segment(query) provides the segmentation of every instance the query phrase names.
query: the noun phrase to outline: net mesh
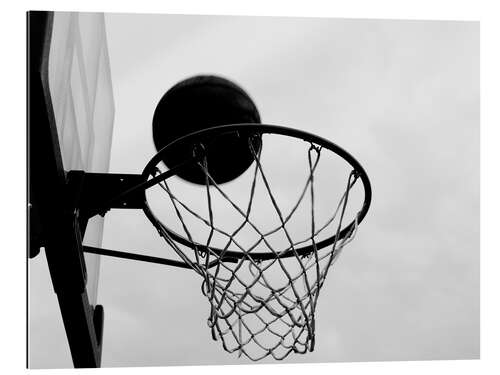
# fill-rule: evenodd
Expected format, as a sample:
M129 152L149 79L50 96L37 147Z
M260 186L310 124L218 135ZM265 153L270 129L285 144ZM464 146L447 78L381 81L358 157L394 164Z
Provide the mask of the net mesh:
M209 231L206 243L193 245L194 250L188 249L189 253L172 238L164 224L158 220L157 227L161 235L183 260L203 277L202 290L210 305L208 323L214 340L220 340L223 347L227 352L245 356L254 361L270 356L280 361L292 353L304 353L315 350L315 314L319 293L329 270L343 249L355 236L357 229L357 218L347 234L339 237L350 192L358 177L355 171L350 171L346 179L344 192L332 210L331 216L323 225L317 225L315 218L315 172L320 160L322 148L312 144L307 152L308 168L307 178L297 200L287 215L280 209L265 172L254 142L248 141L249 147L254 159L250 191L246 208L236 204L210 176L207 158L203 156L198 163L205 176L205 186L208 209L207 218L191 208L174 194L166 180L159 183L171 203L185 236L191 243L195 244L194 235L186 223L187 214L208 227ZM257 182L262 183L270 200L272 209L279 219L279 225L267 231L262 230L251 216ZM240 214L241 222L235 231L228 232L214 222L213 195L216 191ZM304 200L308 200L310 209L310 233L306 238L294 239L286 225ZM249 227L257 234L257 239L251 246L245 246L238 241L237 236L245 227ZM331 245L319 248L316 240L323 231L333 231L337 238ZM230 261L218 262L214 268L208 265L215 259L222 259L229 248L237 248L240 256ZM225 245L220 253L211 248L214 235L225 238ZM269 238L279 232L285 240L285 245L278 249ZM263 249L269 253L268 259L262 260L252 254ZM310 245L311 251L299 254L296 249L306 244Z

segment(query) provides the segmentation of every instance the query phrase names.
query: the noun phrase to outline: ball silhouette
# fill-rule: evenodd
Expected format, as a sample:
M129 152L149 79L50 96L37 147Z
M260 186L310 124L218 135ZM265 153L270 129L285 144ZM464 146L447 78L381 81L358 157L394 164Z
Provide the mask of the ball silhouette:
M253 101L243 89L229 80L217 76L203 75L189 78L178 83L167 91L160 100L155 110L153 118L153 139L155 146L158 151L177 139L193 132L221 125L238 124L253 124L261 122L259 113ZM215 136L203 144L209 174L218 185L235 179L246 171L254 160L249 144L249 135L230 133ZM192 157L194 145L183 142L168 148L163 154L162 160L169 169L187 160ZM187 181L202 185L206 184L206 175L198 165L193 164L180 170L177 175ZM256 153L261 149L261 139L252 137L252 144Z

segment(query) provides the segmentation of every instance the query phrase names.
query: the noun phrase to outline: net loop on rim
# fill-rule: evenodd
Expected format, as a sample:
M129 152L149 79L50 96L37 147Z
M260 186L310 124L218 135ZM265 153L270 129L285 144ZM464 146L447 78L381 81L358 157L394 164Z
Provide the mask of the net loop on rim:
M222 187L216 183L210 174L208 162L205 151L196 163L205 176L206 214L201 214L180 199L172 190L166 179L157 183L166 194L184 234L192 249L185 249L162 222L151 215L151 219L165 240L184 261L202 277L201 290L211 306L207 322L214 339L221 341L224 350L257 361L269 356L279 360L286 358L291 353L304 353L315 350L315 314L319 293L329 270L345 246L355 237L361 216L359 211L350 225L346 226L344 219L350 191L361 175L354 169L348 173L344 191L333 207L330 217L320 225L316 218L315 173L320 163L323 147L311 141L307 153L308 170L297 198L287 213L279 205L261 160L262 146L256 151L254 139L257 135L248 136L248 147L253 159L247 202L245 206L232 200ZM252 216L255 195L258 184L269 198L271 211L278 219L278 224L270 229L262 230ZM240 215L239 225L232 232L220 227L214 217L214 194L221 198ZM294 239L287 226L297 211L308 203L310 233L304 238ZM197 243L188 223L191 219L207 227L208 234L205 243ZM250 245L243 245L236 237L246 226L256 234L257 240ZM317 238L320 234L327 231L333 233L334 241L326 246L318 244ZM281 234L287 244L278 249L269 238L276 234ZM215 235L225 239L225 245L218 249L212 243ZM263 249L269 254L265 257L255 255ZM305 244L309 245L307 252L299 251ZM150 174L153 178L161 171L157 169ZM209 267L213 260L219 260L215 266ZM229 248L237 248L238 256L234 251Z

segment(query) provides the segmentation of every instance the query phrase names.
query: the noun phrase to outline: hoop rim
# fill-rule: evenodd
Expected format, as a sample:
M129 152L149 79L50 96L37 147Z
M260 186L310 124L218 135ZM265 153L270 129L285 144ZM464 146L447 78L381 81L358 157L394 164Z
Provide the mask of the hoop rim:
M353 220L336 234L317 243L283 251L278 256L284 258L297 255L305 256L315 249L319 250L344 238L358 225L363 221L370 207L372 196L371 184L367 173L358 161L348 152L334 143L322 137L297 129L274 125L265 124L243 123L217 126L194 132L177 139L164 147L148 162L141 174L145 180L152 176L156 166L162 161L163 155L172 146L184 142L194 143L211 136L234 132L247 135L252 134L273 134L286 136L299 139L309 143L313 143L329 150L344 159L353 169L361 180L363 185L365 198L361 209L357 215L357 222ZM276 258L276 254L272 252L255 252L245 253L232 250L225 250L193 242L165 226L153 213L144 194L144 203L143 210L145 214L156 228L159 224L174 241L195 250L200 248L206 249L211 253L219 255L223 254L223 258L235 258L239 259L247 256L257 261L267 260Z

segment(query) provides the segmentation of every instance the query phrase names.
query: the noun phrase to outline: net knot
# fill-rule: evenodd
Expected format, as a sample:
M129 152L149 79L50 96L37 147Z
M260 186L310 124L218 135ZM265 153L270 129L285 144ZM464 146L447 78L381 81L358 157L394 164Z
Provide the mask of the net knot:
M205 146L203 143L199 142L199 143L194 144L192 148L192 154L193 158L199 162L200 161L205 160L207 151Z
M198 254L201 258L205 258L207 255L207 250L206 248L201 246L197 246L196 249L196 250Z
M321 146L315 145L315 144L311 142L310 145L309 152L314 150L318 155L321 152L322 148Z

